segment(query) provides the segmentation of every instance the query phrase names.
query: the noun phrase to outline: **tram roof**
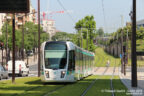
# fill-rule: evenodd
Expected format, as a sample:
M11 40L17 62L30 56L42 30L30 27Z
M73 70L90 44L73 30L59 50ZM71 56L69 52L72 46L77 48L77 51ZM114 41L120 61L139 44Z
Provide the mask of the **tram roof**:
M69 41L48 41L45 43L59 43L63 44L70 43L77 47L79 50L76 51L82 53L83 53L83 54L91 56L94 56L94 53L79 47L73 43Z

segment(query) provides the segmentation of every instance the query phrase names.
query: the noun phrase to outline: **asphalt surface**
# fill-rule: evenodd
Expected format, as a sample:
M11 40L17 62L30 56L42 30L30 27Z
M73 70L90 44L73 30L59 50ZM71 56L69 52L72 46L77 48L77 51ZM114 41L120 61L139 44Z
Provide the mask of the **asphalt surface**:
M38 71L38 65L36 64L32 64L34 65L29 66L29 73L28 77L32 77L37 76L38 72L37 69ZM0 80L1 81L13 79L12 78L10 75L9 79L4 79ZM17 77L14 78L23 78L21 77L15 76Z

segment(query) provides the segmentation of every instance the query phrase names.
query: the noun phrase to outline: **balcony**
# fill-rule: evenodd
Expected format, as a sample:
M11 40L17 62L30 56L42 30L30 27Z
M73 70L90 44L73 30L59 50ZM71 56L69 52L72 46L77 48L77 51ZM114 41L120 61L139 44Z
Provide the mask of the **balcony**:
M7 21L8 20L11 20L13 18L10 16L6 16Z
M22 25L23 23L22 22L18 22L17 25Z

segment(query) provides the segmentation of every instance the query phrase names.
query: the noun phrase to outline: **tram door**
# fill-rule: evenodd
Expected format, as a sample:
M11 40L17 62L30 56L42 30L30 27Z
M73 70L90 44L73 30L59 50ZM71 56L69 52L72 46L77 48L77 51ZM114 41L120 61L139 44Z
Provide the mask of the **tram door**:
M69 74L74 74L75 68L75 54L74 50L71 50L69 53L69 63L68 68Z

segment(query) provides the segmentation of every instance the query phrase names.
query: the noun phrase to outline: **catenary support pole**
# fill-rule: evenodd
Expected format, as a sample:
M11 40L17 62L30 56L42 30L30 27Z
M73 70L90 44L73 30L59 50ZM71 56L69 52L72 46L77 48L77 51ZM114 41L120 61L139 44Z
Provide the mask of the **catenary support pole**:
M136 50L136 0L133 0L133 10L132 21L133 19L132 26L132 38L131 43L132 41L132 48L131 46L132 50L131 48L132 52L131 61L132 61L132 65L131 69L132 67L132 72L131 77L132 81L131 84L132 82L132 87L137 87L137 63Z
M40 58L40 0L38 0L38 77L40 77L40 61L41 63Z
M13 55L12 59L13 57L12 62L12 83L15 83L15 14L13 14L13 22L12 20L13 26L12 24L13 28L13 35L12 33L13 37L13 41L12 39L13 43L13 48L12 57Z
M6 64L8 61L8 21L6 17Z
M23 16L22 19L22 59L24 62L24 27Z

